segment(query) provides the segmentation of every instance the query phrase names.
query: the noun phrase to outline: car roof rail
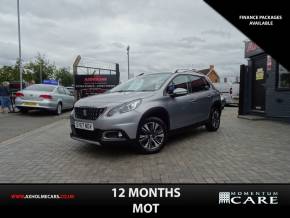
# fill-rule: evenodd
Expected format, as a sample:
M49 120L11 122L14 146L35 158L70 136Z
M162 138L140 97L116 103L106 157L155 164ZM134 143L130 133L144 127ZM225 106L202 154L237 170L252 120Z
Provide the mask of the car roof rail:
M173 72L175 73L188 72L189 71L193 72L197 72L197 70L195 69L177 69Z

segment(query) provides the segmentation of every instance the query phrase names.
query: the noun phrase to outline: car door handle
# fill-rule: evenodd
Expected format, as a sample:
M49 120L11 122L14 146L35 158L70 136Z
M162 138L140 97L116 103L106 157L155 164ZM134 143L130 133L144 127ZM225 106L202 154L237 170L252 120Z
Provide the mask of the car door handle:
M193 103L197 102L197 99L193 99L189 102Z
M207 98L211 98L213 96L211 95L207 95Z

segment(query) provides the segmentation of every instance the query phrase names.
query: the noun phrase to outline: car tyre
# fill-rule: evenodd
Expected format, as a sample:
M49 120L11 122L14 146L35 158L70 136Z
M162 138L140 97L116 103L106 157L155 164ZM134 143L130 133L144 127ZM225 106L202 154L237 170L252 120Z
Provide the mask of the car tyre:
M61 115L62 113L62 104L60 103L59 102L56 108L55 113L57 115Z
M217 107L213 107L211 110L210 114L209 119L205 126L208 131L217 131L219 128L220 124L221 110Z
M24 114L28 113L29 109L23 108L22 108L18 110L20 111L20 112Z
M150 117L141 121L138 128L137 138L136 143L138 144L138 148L141 153L146 154L151 154L159 152L164 146L167 136L167 127L163 120L159 118L155 117Z

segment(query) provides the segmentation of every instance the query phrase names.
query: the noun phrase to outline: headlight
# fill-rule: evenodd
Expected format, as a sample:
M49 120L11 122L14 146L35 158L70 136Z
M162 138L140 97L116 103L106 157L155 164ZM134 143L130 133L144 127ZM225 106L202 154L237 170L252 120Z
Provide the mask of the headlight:
M107 114L108 117L112 116L117 113L124 113L134 110L140 105L142 101L141 99L139 99L129 102L125 103L110 110Z

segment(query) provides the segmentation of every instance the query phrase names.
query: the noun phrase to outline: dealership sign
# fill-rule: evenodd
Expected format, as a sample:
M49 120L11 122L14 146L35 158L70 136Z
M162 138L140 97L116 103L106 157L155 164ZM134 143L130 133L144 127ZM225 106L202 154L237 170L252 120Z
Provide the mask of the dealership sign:
M59 83L59 81L57 80L43 80L43 84L54 85L58 85Z
M77 90L80 89L94 88L109 89L115 87L119 83L117 78L116 75L75 75L75 87Z
M249 41L245 43L245 58L248 58L252 56L260 54L264 52L258 45L251 41Z

